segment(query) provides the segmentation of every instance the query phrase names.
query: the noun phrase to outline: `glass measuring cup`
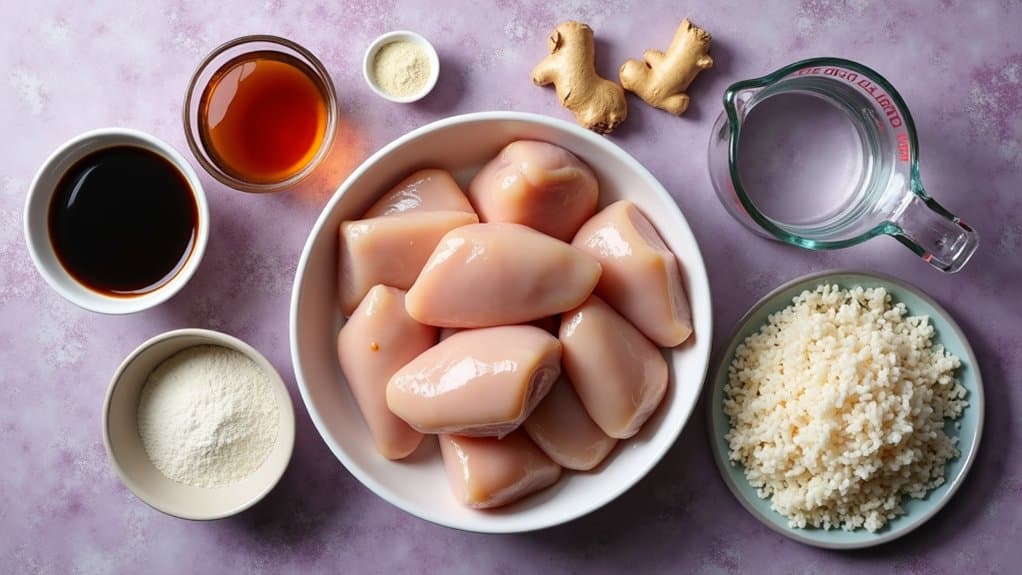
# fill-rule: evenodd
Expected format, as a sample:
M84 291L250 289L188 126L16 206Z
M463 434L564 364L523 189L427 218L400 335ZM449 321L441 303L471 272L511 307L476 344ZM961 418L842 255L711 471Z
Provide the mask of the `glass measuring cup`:
M763 77L733 83L724 93L724 110L713 127L709 148L709 172L719 199L735 218L760 235L810 249L836 249L854 245L884 233L889 234L939 270L952 273L960 270L975 252L979 236L970 226L940 205L924 191L919 173L917 136L911 116L901 97L884 78L864 65L838 58L818 58L796 62ZM788 134L794 139L786 141L777 134L790 128L801 130ZM837 179L829 185L824 182L823 175ZM758 106L763 115L752 114Z

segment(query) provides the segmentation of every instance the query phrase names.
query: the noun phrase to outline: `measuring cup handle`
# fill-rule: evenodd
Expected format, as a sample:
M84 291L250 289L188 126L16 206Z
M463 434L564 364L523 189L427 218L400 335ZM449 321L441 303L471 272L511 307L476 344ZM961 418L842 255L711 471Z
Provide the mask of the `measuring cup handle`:
M953 273L958 272L973 255L978 245L979 236L974 229L923 192L908 194L909 199L890 222L893 226L891 235L920 256L928 263L944 272Z

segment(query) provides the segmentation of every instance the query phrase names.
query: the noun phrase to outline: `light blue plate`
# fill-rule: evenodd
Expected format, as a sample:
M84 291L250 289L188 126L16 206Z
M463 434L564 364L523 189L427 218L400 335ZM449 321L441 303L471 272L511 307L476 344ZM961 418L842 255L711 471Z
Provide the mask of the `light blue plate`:
M814 273L798 278L778 287L765 296L740 320L738 328L726 348L713 379L709 407L710 440L715 460L728 487L746 509L771 529L805 544L832 549L851 549L879 545L907 534L925 522L941 509L961 485L974 459L979 446L984 416L984 398L981 377L974 353L958 325L940 305L916 288L896 278L872 273L837 270ZM856 286L885 288L895 302L904 302L910 315L928 315L936 331L935 340L961 359L961 367L957 373L959 381L966 389L969 404L960 419L960 430L949 422L945 428L948 434L959 437L960 456L948 463L946 482L921 500L906 497L902 503L905 514L890 522L880 531L873 534L862 528L853 531L789 528L787 519L771 509L769 500L760 498L746 480L743 466L728 461L728 447L724 437L729 428L729 421L723 410L723 388L727 381L727 368L738 344L764 324L768 316L790 305L794 297L823 283L836 284L845 289Z

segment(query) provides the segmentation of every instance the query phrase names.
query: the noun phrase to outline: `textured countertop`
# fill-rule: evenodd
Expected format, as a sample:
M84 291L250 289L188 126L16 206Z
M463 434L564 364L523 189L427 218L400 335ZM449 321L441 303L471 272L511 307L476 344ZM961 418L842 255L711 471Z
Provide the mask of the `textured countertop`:
M0 567L4 573L364 572L821 573L1018 573L1022 568L1022 312L1018 294L1022 271L1022 5L1017 0L924 2L820 1L679 3L670 1L548 2L245 2L135 2L47 0L0 0L0 415ZM545 36L560 21L571 18L591 23L599 40L599 69L610 76L624 59L667 44L676 25L686 14L713 33L715 67L696 79L691 110L679 120L632 99L629 120L612 139L650 169L678 201L701 244L714 290L716 351L745 309L770 288L810 270L842 266L885 272L917 284L950 310L972 341L983 373L988 401L983 445L969 478L949 506L916 533L885 547L850 553L827 552L800 545L770 531L742 509L721 481L707 445L704 412L700 407L665 460L627 494L592 515L548 531L503 537L471 534L432 525L395 509L358 483L327 450L298 397L287 344L288 297L300 250L317 214L344 177L371 152L414 127L457 113L508 108L566 117L551 91L532 87L528 71L545 53ZM130 317L104 317L78 309L51 291L32 266L23 238L21 219L26 190L36 169L53 149L80 131L113 125L144 129L187 153L179 110L190 74L206 52L231 37L260 32L280 34L302 43L325 60L341 100L343 131L333 163L312 183L294 192L259 197L228 190L202 174L212 213L212 241L194 280L170 302ZM886 237L837 253L814 253L772 243L747 233L726 214L713 193L706 171L706 144L722 91L731 81L760 75L799 58L825 55L844 56L875 67L899 89L917 120L923 177L931 193L981 232L979 253L960 275L944 276ZM108 380L123 357L145 338L179 327L208 327L238 335L263 351L284 376L296 401L297 441L293 461L281 483L260 505L234 518L202 524L167 517L140 502L119 482L104 453L100 430L101 405ZM401 106L378 99L361 80L361 56L370 39L390 29L418 30L436 45L443 63L435 93L416 105Z

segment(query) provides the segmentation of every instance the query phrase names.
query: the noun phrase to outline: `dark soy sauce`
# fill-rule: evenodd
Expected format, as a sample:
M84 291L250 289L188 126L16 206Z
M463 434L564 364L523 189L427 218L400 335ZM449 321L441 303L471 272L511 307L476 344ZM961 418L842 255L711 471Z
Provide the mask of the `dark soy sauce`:
M60 179L50 204L48 218L50 239L60 263L78 282L95 291L116 296L140 295L154 290L170 281L187 260L196 237L198 213L195 197L184 175L172 164L159 154L140 147L125 145L98 150L89 154L71 166Z

